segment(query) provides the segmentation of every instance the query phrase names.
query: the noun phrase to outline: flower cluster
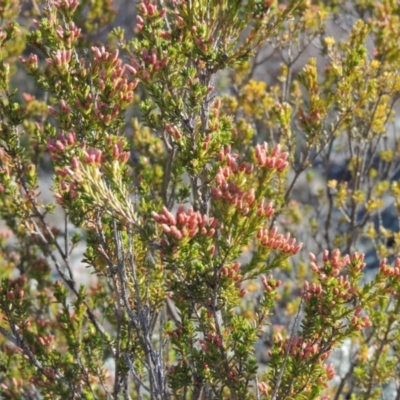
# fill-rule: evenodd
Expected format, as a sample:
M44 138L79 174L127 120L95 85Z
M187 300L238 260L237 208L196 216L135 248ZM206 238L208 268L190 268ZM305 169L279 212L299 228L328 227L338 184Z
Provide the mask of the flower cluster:
M57 163L61 162L61 166L56 166L55 169L56 174L61 178L59 186L60 192L64 193L68 192L69 197L73 198L77 197L78 191L75 183L73 183L76 173L79 167L79 162L75 154L76 135L74 131L66 133L59 133L56 138L48 138L47 143L47 147L51 157L54 162ZM63 196L59 193L55 191L54 196L58 204L63 205ZM83 149L86 144L82 144Z
M217 224L217 220L214 218L209 218L205 215L202 215L190 208L187 211L182 204L176 212L176 217L164 206L161 214L152 211L152 216L157 223L160 224L164 232L168 237L179 241L185 238L190 239L198 234L209 237L214 236Z
M237 282L241 280L242 279L242 275L240 273L241 264L237 262L230 265L228 265L224 266L221 270L221 276L224 276L232 279Z
M146 17L157 17L162 18L165 14L166 10L164 9L160 11L158 11L157 6L153 4L148 0L144 0L144 1L140 3L139 8L142 15ZM138 24L141 23L141 19L138 19ZM138 17L142 18L139 16L138 16Z
M174 126L169 123L167 123L165 127L165 129L169 135L177 140L180 140L182 137L182 135L178 127Z
M291 339L287 339L283 347L292 357L297 357L301 359L305 359L310 358L316 356L323 361L329 357L330 353L329 351L322 351L321 346L316 340L307 339L294 335Z
M90 148L89 149L84 151L84 160L85 164L92 164L98 167L100 167L105 158L104 157L102 152L100 149ZM76 166L76 159L74 159L74 166Z
M79 5L79 1L77 0L62 0L58 1L54 1L54 3L53 3L56 8L66 8L70 10L72 12L76 10Z
M215 199L222 199L232 205L244 216L248 214L252 208L255 202L255 190L251 189L248 191L241 189L234 179L240 179L241 174L249 175L253 170L253 165L242 162L239 166L237 162L238 155L233 153L232 155L230 145L223 150L221 150L219 157L220 161L225 161L225 165L219 167L215 180L216 186L212 186L212 194Z
M65 134L59 133L55 139L51 138L48 138L47 143L47 147L49 151L51 157L54 161L58 161L62 159L64 153L65 153L66 149L72 147L76 142L76 133L73 131Z
M378 277L385 282L386 287L386 292L389 293L397 299L400 295L400 256L398 256L395 262L394 267L387 266L387 260L383 259L380 263L379 269L379 273Z
M265 382L258 382L258 389L261 395L266 396L270 395L269 394L269 389L270 389L267 383Z
M113 150L112 157L113 159L118 161L121 163L125 163L129 160L130 156L130 152L126 151L123 150L123 146L121 142L118 143L113 145Z
M237 161L236 161L239 156L238 154L234 154L231 150L231 146L227 146L219 152L219 161L226 163L227 171L226 169L227 179L231 174L234 175L240 172L244 172L247 176L248 175L253 172L254 166L245 162L242 162L238 165Z
M281 147L278 143L270 152L268 148L268 143L264 142L265 143L256 145L255 149L255 153L257 164L261 167L266 167L271 170L275 170L277 173L281 173L287 168L289 164L287 160L289 153L281 151Z
M257 237L261 246L273 250L278 250L282 253L288 255L294 255L298 253L302 247L302 243L296 244L296 239L290 237L290 232L285 235L281 234L277 234L278 230L276 226L270 230L267 228L260 229L257 235Z
M263 275L261 278L262 283L265 290L269 293L270 293L277 289L281 284L282 283L281 280L275 280L272 275L270 275L267 277Z
M245 180L244 176L252 174L255 165L244 162L237 163L238 154L232 154L230 145L222 150L219 155L219 160L226 164L219 167L215 180L216 185L211 188L212 194L215 199L223 200L234 206L239 213L243 216L248 215L253 208L257 208L257 217L271 218L274 213L273 203L267 203L264 198L259 202L256 201L256 193L254 189L246 190L241 188L241 182Z
M21 303L24 298L26 294L26 290L24 289L25 285L26 287L27 279L26 275L21 275L17 278L13 279L8 278L7 283L0 286L0 296L6 298L10 306L10 311L13 307L13 304L17 305Z
M303 294L305 302L309 302L314 299L318 299L318 303L315 303L319 314L325 320L326 316L331 313L335 306L348 304L357 298L358 282L359 281L346 272L352 270L355 274L359 275L365 266L364 259L364 254L354 253L351 257L348 255L341 256L340 251L336 249L332 253L330 258L328 250L323 252L323 266L319 266L316 258L314 254L310 253L311 268L318 276L319 283L305 281ZM356 306L352 310L345 308L340 315L353 315L350 321L350 325L357 331L371 326L371 322L368 315L361 316L362 310L361 306Z
M335 297L335 300L331 300L331 306L335 305L338 301L342 301L347 302L351 300L357 290L357 286L353 286L351 283L348 275L341 275L335 282L335 287L332 288L332 292ZM306 301L316 296L318 299L322 299L324 295L324 291L321 284L311 283L311 284L307 281L305 281L304 286L304 294ZM324 310L322 305L320 305L319 308L320 313L323 314ZM322 274L324 280L325 278L325 274Z
M74 22L70 22L66 30L64 30L60 25L56 30L56 32L57 36L67 44L67 46L71 46L72 42L79 38L79 37L81 33L81 29L80 29L76 26Z
M369 316L367 315L362 316L360 315L362 311L361 307L356 307L354 311L354 315L351 320L351 324L356 328L354 329L358 331L368 327L372 326L372 322Z
M220 347L222 343L221 337L218 335L214 333L209 332L205 338L203 339L205 340L200 339L199 342L201 349L206 352L209 350L210 345L217 346L215 347Z
M33 54L30 54L26 60L24 57L20 57L20 60L21 62L25 67L28 71L30 73L34 73L38 68L38 59L37 55L32 53Z
M384 259L380 262L380 271L384 276L389 277L399 277L400 275L400 257L399 255L396 259L394 267L392 268L387 265L387 261L388 260Z
M72 50L56 50L51 58L47 58L46 60L46 64L49 72L54 73L60 72L63 74L67 72L72 56Z
M216 177L216 181L217 187L212 187L212 193L215 199L223 199L228 202L232 205L244 216L249 213L251 208L254 203L255 197L255 192L253 188L248 192L241 190L233 181L228 184L225 177L229 174L229 170L226 166L225 168L220 167L218 173Z
M334 378L336 374L335 369L333 364L332 363L330 364L324 364L323 368L324 368L326 372L326 376L328 381L333 379Z
M140 80L136 79L130 82L125 73L127 71L131 75L135 73L135 69L125 63L124 65L119 57L118 50L111 52L103 46L101 47L92 47L92 51L94 56L94 64L91 71L94 76L98 76L96 83L100 90L107 93L107 99L118 99L118 103L114 104L110 110L106 98L96 100L93 112L97 117L108 125L119 114L120 109L131 103L133 99L133 92ZM90 98L89 92L87 100L93 104L93 98Z
M10 290L7 293L7 299L11 301L17 299L21 300L24 298L25 292L19 285L17 282L14 287Z
M304 377L304 383L308 381L310 373L314 374L316 381L311 382L311 385L320 385L327 388L327 382L335 377L335 370L332 364L327 365L325 362L331 354L332 348L322 344L322 343L315 334L315 338L308 338L295 334L291 337L286 337L285 340L279 332L273 336L274 348L268 352L269 356L273 358L285 356L289 357L288 361L295 370L304 370L308 372L307 377ZM266 392L268 389L268 385L261 385ZM302 393L305 388L300 383L299 387L302 387ZM306 391L312 390L310 386Z
M76 144L76 134L73 130L67 133L59 133L56 138L48 138L47 145L50 155L53 161L65 160L65 152L70 149L74 149L74 145ZM112 137L107 137L107 145L111 150L111 159L119 162L123 164L127 162L130 156L129 152L124 150L124 141L118 138L114 141ZM101 149L92 148L86 149L86 143L82 142L80 146L83 151L83 162L86 164L94 164L99 168L106 158ZM74 155L71 159L71 165L72 170L76 170L78 167L78 158ZM74 150L72 154L77 154Z
M151 76L164 68L167 64L168 59L165 50L159 57L157 49L154 48L150 51L143 49L142 52L141 57L143 61L143 66L134 55L130 57L131 67L131 71L137 73L139 77L145 81L148 81Z
M326 250L324 251L322 256L323 266L319 266L316 258L314 254L310 252L309 256L311 263L311 269L319 275L321 279L325 279L327 276L331 276L336 277L340 275L343 270L347 267L351 267L354 272L359 272L363 270L366 265L364 262L364 254L355 252L351 257L348 255L341 256L339 249L335 249L332 253L331 257L329 259L329 252Z

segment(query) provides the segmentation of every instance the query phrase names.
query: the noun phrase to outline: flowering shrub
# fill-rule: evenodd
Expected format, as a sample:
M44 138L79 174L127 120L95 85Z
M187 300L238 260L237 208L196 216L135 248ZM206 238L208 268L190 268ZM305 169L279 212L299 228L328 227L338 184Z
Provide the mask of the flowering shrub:
M8 0L0 1L0 91L0 214L4 223L0 235L0 394L5 399L57 398L90 399L148 398L155 399L322 399L399 397L400 287L399 226L391 224L399 213L398 148L395 113L400 91L400 56L396 32L400 31L399 6L392 2L344 1L327 2L254 0L246 2L226 0L144 0L138 3L134 33L110 23L119 13L110 0L83 1L71 0L33 2L32 7ZM49 174L52 178L52 201L42 197L43 182ZM337 361L345 344L351 343L345 371ZM364 252L382 260L373 274ZM332 24L340 25L347 34L338 42ZM85 272L74 262L77 253Z

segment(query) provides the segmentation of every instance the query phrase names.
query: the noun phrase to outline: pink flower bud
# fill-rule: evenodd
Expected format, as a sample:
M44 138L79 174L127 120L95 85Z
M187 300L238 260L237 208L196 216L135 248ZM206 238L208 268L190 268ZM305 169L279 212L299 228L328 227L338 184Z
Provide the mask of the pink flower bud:
M215 229L213 228L212 228L207 232L207 236L212 237L213 237L215 233Z
M71 161L71 165L72 169L77 170L79 167L79 162L77 158L78 157L73 156L75 157L72 157Z
M206 344L202 341L200 341L200 345L203 351L207 352L208 351L208 347L207 344Z
M164 205L162 211L164 215L167 219L171 225L176 225L176 220L175 218L169 211Z
M53 106L48 106L48 110L50 114L54 116L58 116L58 112L57 111Z
M280 153L281 148L280 144L277 144L274 148L271 153L271 157L275 157L279 155Z
M316 264L317 264L317 260L316 256L312 253L310 251L309 256L310 261Z
M136 69L132 66L128 64L125 64L125 69L132 75L136 75L137 71L137 69Z
M178 240L182 239L183 236L181 231L180 230L175 227L177 226L171 226L170 229L172 235Z
M162 224L161 226L163 230L165 233L169 233L171 232L171 228L167 225L166 224Z

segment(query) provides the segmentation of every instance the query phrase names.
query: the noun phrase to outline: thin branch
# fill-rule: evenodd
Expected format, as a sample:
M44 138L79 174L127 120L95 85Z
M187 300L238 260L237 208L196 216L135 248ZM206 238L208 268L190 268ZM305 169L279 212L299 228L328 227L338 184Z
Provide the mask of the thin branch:
M11 329L12 333L8 332L7 330L0 326L0 333L7 339L15 345L21 349L28 358L32 365L34 365L40 372L44 376L48 379L48 374L46 374L45 369L32 352L19 333L17 326L13 322L13 321L9 319L9 325ZM64 377L63 377L55 371L55 378L60 381L72 390L71 384L66 381Z
M285 357L284 361L281 367L278 377L271 399L274 400L278 400L277 395L283 376L289 356L289 353L294 336L296 327L297 326L301 311L304 298L304 295L302 295L300 303L299 308L296 315L295 320L292 327L289 342L287 346Z

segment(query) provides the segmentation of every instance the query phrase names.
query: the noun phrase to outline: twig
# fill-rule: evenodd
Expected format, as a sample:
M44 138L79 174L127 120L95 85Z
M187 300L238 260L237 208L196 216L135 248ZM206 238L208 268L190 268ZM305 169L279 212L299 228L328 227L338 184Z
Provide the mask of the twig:
M21 349L28 358L32 365L34 365L47 379L48 377L46 373L45 369L42 365L37 359L18 332L17 326L10 320L9 323L12 333L8 332L7 330L0 326L0 332L4 337L10 341L15 345ZM72 390L72 388L62 376L55 372L55 378L61 381Z
M304 296L304 294L301 298L301 299L298 311L296 315L294 323L292 327L289 342L287 346L285 357L284 361L280 370L280 371L271 399L273 400L277 400L277 395L283 376L284 372L289 356L289 351L293 340L296 327L301 313Z
M256 388L256 400L260 400L261 399L258 385L258 378L257 373L255 378Z

